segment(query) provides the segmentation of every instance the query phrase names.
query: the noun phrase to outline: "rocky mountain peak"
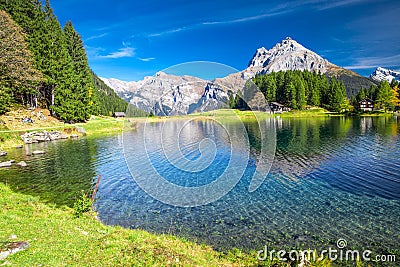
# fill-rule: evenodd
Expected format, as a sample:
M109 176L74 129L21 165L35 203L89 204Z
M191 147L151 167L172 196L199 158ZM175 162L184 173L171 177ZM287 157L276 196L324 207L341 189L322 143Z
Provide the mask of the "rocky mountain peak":
M386 68L380 67L378 67L370 76L371 79L376 81L379 82L385 80L386 80L389 82L390 82L394 79L395 80L400 81L400 72L391 70Z
M253 69L252 71L258 73L266 73L290 70L298 70L319 71L323 73L327 72L329 68L335 66L312 51L306 48L290 37L287 37L269 50L267 50L263 47L258 49L249 64L248 68Z

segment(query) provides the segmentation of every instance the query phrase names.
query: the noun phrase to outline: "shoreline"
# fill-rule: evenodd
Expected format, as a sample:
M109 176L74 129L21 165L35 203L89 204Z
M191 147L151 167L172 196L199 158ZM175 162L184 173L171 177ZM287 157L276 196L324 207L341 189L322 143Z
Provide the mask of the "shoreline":
M165 116L143 117L124 118L102 117L95 116L86 122L82 123L68 124L59 122L55 125L47 126L38 125L38 127L31 127L34 125L25 125L21 124L11 129L7 128L7 124L4 126L0 125L0 150L11 149L24 144L23 140L19 137L19 133L38 131L66 131L81 136L93 137L113 135L121 133L125 130L134 129L137 123L142 123L146 122L153 123L162 122L168 120L197 119L209 119L214 117L226 119L226 120L233 119L237 120L239 118L243 121L256 119L277 118L285 119L286 118L306 118L351 117L384 117L397 116L393 113L373 113L351 114L346 114L327 112L322 109L314 109L302 111L293 111L274 114L270 114L265 112L232 110L226 109L222 109L200 113L178 116ZM80 127L85 129L85 135L76 131L76 127ZM53 119L52 124L56 124Z
M75 210L69 207L41 202L40 198L16 192L0 181L0 204L3 208L0 213L0 253L5 250L3 244L18 243L24 242L28 244L28 248L0 260L0 265L31 266L43 265L48 266L188 266L267 266L286 267L289 262L280 260L275 256L273 260L268 259L258 260L258 252L254 250L245 251L237 248L233 248L227 251L219 251L209 245L192 241L170 234L154 234L144 230L124 228L120 226L112 226L103 224L97 217L97 213L92 211L85 213L78 217L74 216ZM328 259L310 261L311 266L328 267L333 265Z
M217 251L207 245L195 243L175 236L164 234L152 234L143 230L128 229L117 226L106 226L98 220L94 212L84 214L78 218L74 217L72 208L64 206L58 208L54 206L42 203L39 198L14 192L6 185L0 182L0 204L4 207L0 212L0 242L29 241L29 248L25 251L18 252L0 261L0 265L9 262L13 265L22 266L34 266L38 265L57 266L65 265L72 266L116 266L163 266L167 265L192 266L249 266L259 264L255 253L246 253L235 249L225 253Z

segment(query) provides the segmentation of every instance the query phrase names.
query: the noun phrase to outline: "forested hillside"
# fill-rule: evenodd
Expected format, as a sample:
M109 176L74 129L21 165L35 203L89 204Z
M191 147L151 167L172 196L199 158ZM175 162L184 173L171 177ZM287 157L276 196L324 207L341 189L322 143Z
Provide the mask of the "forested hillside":
M96 80L96 75L90 70L86 53L81 37L75 30L71 21L62 28L51 8L49 0L46 0L44 6L40 0L0 0L0 47L1 51L0 68L0 113L5 112L12 104L20 104L34 107L38 106L49 109L54 116L64 121L85 121L93 114L109 115L116 111L125 111L127 104L114 93L104 87L101 83Z
M104 101L98 101L98 106L100 114L105 115L111 115L115 112L118 112L127 110L128 103L119 97L115 91L107 85L91 70L92 79L96 89L97 87L98 96L100 99L104 99ZM145 111L139 110L133 107L129 108L129 116L145 116L149 115Z
M341 111L348 108L349 104L346 93L346 89L343 83L334 78L328 79L326 75L318 74L314 72L302 71L281 71L263 75L256 76L253 80L263 93L269 103L276 101L294 109L304 109L307 105L314 106L320 106L332 111Z

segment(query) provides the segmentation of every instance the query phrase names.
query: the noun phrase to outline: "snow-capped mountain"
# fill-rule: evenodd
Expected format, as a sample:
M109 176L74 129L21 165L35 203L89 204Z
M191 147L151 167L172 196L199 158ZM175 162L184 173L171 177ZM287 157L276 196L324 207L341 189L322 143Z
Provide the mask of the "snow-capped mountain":
M357 79L358 91L361 86L368 87L372 82L368 79L353 72L334 65L314 52L306 48L291 38L288 37L268 50L263 47L258 49L245 70L231 74L223 78L219 78L212 81L207 81L199 78L188 76L177 76L160 72L153 76L147 77L140 81L136 82L125 82L114 79L101 79L112 88L124 99L137 108L148 112L152 111L155 115L178 115L187 114L199 111L205 111L228 106L227 105L230 95L236 95L237 91L244 87L246 81L252 78L257 74L265 74L278 71L297 70L303 70L314 71L341 79L341 77L346 76L342 81L347 81Z
M371 79L378 82L385 80L386 80L389 82L390 82L394 79L395 80L400 81L400 72L380 67L378 67L370 76Z

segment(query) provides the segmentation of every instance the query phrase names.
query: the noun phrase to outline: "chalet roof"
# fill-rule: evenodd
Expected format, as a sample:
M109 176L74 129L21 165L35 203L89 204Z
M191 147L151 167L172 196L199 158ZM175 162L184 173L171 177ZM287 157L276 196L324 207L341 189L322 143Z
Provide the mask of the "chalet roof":
M277 102L271 102L271 104L276 106L283 107L284 107L284 105Z
M358 102L360 103L364 101L375 102L368 97L366 97L360 101Z

